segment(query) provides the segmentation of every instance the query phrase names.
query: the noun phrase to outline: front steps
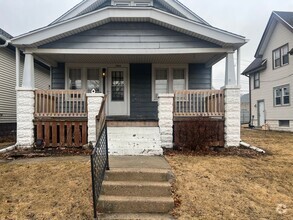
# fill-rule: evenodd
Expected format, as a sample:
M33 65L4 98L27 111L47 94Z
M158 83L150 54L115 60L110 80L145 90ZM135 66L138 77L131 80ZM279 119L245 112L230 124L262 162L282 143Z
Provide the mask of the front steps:
M109 154L112 155L143 155L147 156L158 155L163 155L163 150L161 147L161 143L160 136L159 127L113 127L109 126L107 129L108 133L108 138Z
M123 169L115 168L106 172L105 179L103 183L101 197L100 195L98 206L99 213L105 213L100 215L100 219L174 219L169 213L173 210L174 204L171 192L171 183L173 176L169 170L165 169L139 169L127 168Z

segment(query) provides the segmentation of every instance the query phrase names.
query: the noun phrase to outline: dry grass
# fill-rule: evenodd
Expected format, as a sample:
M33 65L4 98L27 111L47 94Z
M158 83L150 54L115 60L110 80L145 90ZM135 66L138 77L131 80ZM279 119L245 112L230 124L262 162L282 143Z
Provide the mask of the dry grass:
M289 133L268 132L244 130L242 134L243 140L270 151L272 155L252 158L233 156L190 156L176 155L167 157L177 177L176 188L181 200L181 206L176 208L174 213L181 219L288 219L293 219L293 135ZM47 158L19 160L10 163L0 164L0 219L17 219L21 220L32 219L92 219L92 205L89 157L59 157L55 158ZM279 207L280 203L284 205Z
M217 157L211 156L186 156L182 155L168 156L167 158L173 169L177 179L175 187L182 204L173 211L179 219L293 219L293 133L267 132L252 130L242 130L242 140L249 143L263 148L271 153L272 155L253 158L249 158L230 156L221 156Z
M31 159L21 160L6 164L0 164L0 180L1 184L0 191L0 219L17 219L21 220L30 219L92 219L91 191L90 166L89 156L85 159L81 157L67 157L65 158L48 158L29 160Z

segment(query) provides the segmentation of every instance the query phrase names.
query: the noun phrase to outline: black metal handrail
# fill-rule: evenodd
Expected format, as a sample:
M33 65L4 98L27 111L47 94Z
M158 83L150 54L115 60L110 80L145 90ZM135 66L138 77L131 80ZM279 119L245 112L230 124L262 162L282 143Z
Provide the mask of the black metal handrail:
M93 201L94 219L97 219L97 205L101 190L102 186L102 183L104 179L106 169L107 170L109 170L108 144L107 135L107 127L106 118L102 115L103 110L100 110L100 112L97 118L98 119L100 123L98 124L102 125L99 130L98 137L96 144L92 152L91 157L91 169L92 181ZM102 103L101 109L105 107Z

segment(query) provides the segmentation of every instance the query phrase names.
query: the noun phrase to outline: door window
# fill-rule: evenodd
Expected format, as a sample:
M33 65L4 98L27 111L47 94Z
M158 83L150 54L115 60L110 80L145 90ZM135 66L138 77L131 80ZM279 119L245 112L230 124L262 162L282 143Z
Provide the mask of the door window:
M124 72L122 71L112 71L112 73L111 92L112 101L124 101L124 83L125 85L124 78Z

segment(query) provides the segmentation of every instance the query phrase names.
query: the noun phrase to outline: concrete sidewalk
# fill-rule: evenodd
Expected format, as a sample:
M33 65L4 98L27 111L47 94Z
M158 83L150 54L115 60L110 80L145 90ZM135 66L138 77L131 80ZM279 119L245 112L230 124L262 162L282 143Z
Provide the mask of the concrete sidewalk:
M163 156L110 156L109 158L110 168L124 168L149 169L162 169L171 170L171 167Z

